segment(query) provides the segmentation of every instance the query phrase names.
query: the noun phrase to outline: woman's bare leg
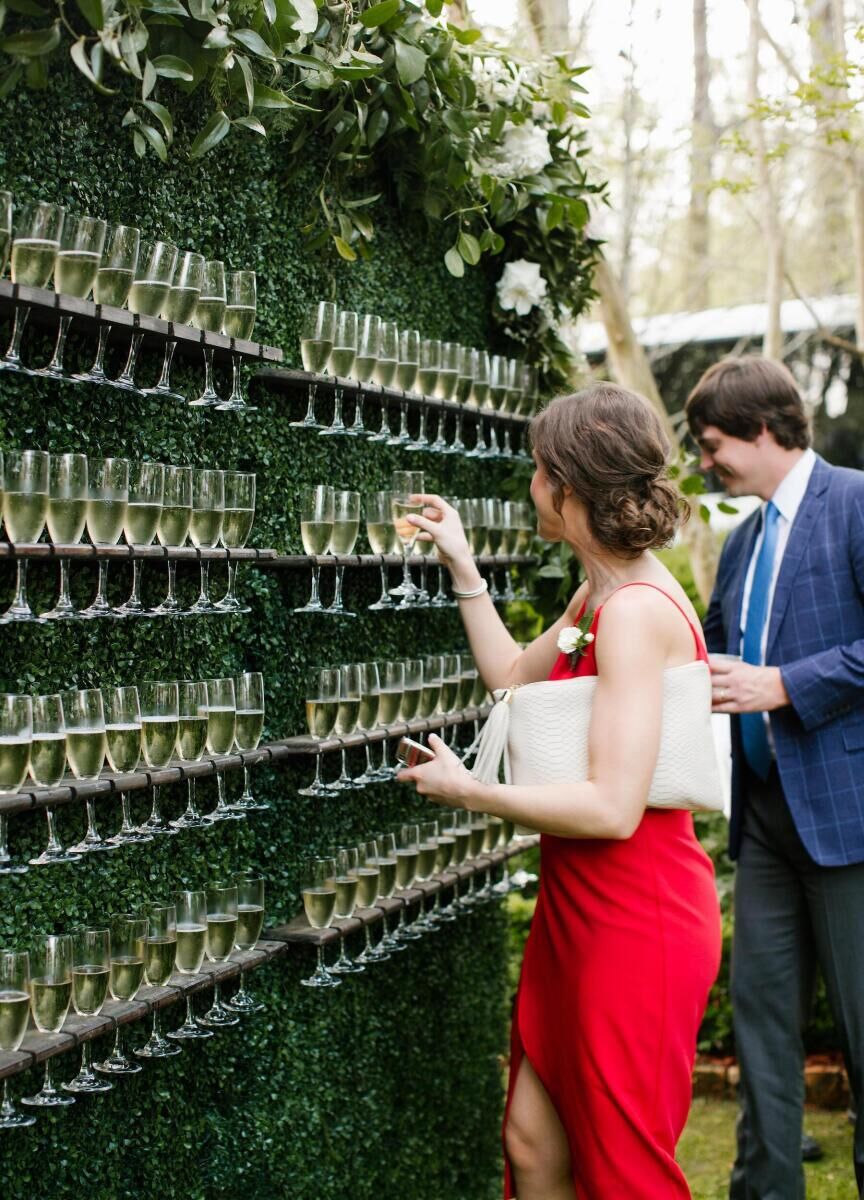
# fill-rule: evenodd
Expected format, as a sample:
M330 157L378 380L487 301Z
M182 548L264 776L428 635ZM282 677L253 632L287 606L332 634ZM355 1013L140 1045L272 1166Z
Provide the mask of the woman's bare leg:
M569 1146L563 1126L549 1097L527 1057L523 1056L510 1104L505 1134L506 1150L513 1172L518 1200L575 1200L571 1172Z

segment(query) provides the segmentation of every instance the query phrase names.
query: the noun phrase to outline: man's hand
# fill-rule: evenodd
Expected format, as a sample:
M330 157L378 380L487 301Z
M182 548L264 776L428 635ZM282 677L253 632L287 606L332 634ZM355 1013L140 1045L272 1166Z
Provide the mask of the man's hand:
M726 714L774 711L791 703L779 668L772 666L758 666L742 662L713 659L709 656L712 684L712 711Z

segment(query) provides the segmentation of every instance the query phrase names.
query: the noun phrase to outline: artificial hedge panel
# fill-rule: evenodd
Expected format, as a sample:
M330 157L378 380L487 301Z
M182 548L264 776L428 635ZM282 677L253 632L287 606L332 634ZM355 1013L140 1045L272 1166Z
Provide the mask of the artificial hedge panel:
M39 1195L48 1163L56 1200L78 1193L85 1180L96 1200L155 1194L195 1198L255 1196L291 1200L490 1198L498 1194L500 1090L498 1058L506 1042L506 973L504 916L489 906L325 996L298 986L312 959L300 955L249 976L268 1011L129 1080L3 1140L4 1182L9 1200ZM445 338L487 344L491 281L476 271L456 281L442 268L441 249L404 228L395 207L381 209L374 258L351 266L307 253L299 229L319 173L278 143L233 139L196 164L179 149L167 166L131 156L110 101L98 99L71 71L54 74L45 93L19 91L7 104L0 177L18 199L46 199L116 220L259 273L259 314L255 337L286 348L286 362L299 365L299 321L305 303L327 297ZM461 648L459 617L450 609L387 615L365 611L378 592L378 572L348 570L344 590L356 620L293 615L308 593L308 573L267 572L241 567L240 592L253 608L249 616L0 628L0 690L34 692L162 678L203 678L248 668L264 670L266 685L265 739L302 731L306 672L313 666ZM108 390L0 375L0 448L29 447L257 471L259 495L252 544L299 552L298 491L302 484L325 481L363 490L386 486L392 468L407 465L405 453L355 440L326 440L287 428L306 401L252 388L257 411L244 415L209 413ZM311 759L253 772L254 790L272 804L268 813L66 865L0 879L0 944L24 947L41 932L61 931L254 863L267 876L269 919L283 921L298 912L298 863L305 855L422 812L413 796L393 785L315 803L296 794L311 772ZM507 467L422 455L409 463L427 470L430 483L454 495L496 494L511 481ZM10 819L10 849L17 860L38 852L45 840L44 816L27 814ZM57 587L56 568L31 564L29 579L33 607L49 607ZM47 361L49 330L26 332L22 354L28 363ZM84 832L83 805L59 809L61 833L67 843ZM67 368L91 362L96 339L76 337L73 323ZM164 567L146 564L143 598L156 603L166 587ZM173 380L191 393L201 387L201 365L178 360ZM74 566L73 593L84 604L96 585L93 568ZM129 592L131 567L111 564L109 591L115 601ZM145 351L136 377L144 386L156 381L162 355ZM99 801L99 826L111 833L119 824L119 803ZM166 816L177 816L186 802L182 786L162 791ZM197 590L197 569L179 568L180 597L191 602ZM0 566L0 601L12 597L12 568ZM14 1095L38 1088L36 1074L14 1081ZM216 797L209 780L197 789L205 811ZM224 567L210 571L214 597L224 589ZM119 338L108 357L118 369L126 348ZM59 1079L75 1071L71 1055L58 1062ZM132 808L143 819L150 799L138 794ZM239 791L240 775L227 775L229 798ZM178 131L197 127L194 110ZM324 572L325 599L333 574Z

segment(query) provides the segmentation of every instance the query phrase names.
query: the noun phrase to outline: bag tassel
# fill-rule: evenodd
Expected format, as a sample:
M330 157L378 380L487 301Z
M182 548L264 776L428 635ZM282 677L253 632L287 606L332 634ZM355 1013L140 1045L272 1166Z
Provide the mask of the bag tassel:
M469 753L476 748L476 758L470 772L481 782L490 784L499 782L501 763L506 751L510 719L510 706L511 690L494 692L496 702L484 726Z

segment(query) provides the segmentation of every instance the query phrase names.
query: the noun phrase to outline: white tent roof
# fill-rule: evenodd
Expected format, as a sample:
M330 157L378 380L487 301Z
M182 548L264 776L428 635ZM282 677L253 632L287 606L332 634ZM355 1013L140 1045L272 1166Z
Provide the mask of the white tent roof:
M733 342L746 337L761 338L765 331L767 306L761 303L714 309L691 313L674 313L634 319L633 326L642 347L678 346L693 342ZM809 299L807 303L818 315L823 326L831 330L855 327L856 296L845 295ZM805 303L799 300L788 300L781 305L781 323L784 332L791 334L815 329L815 322ZM579 322L577 329L578 348L586 355L598 355L605 352L607 344L606 334L602 321Z

